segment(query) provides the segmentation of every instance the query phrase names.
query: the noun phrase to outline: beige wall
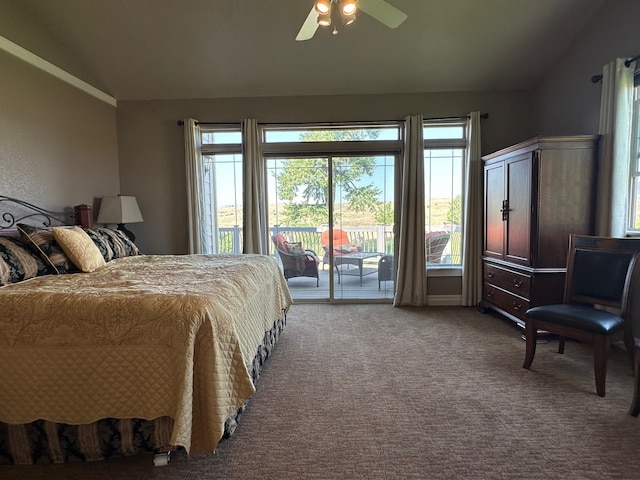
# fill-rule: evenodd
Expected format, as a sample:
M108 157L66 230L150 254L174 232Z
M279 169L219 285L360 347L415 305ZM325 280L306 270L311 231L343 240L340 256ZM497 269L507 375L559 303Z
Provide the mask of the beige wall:
M256 118L260 123L279 122L324 122L403 119L406 115L421 113L427 117L461 115L477 110L489 113L490 117L482 123L483 149L488 153L513 143L527 139L531 133L529 96L523 92L477 92L455 94L451 93L323 97L290 97L123 102L118 105L117 117L122 194L137 195L145 220L144 224L133 225L139 246L148 253L183 253L187 252L186 219L187 209L184 164L183 132L176 121L189 117L212 122L238 122L243 118Z
M20 198L50 210L61 211L79 203L93 204L94 198L119 193L119 172L118 168L115 108L69 85L7 53L0 51L0 70L2 77L0 84L0 194Z

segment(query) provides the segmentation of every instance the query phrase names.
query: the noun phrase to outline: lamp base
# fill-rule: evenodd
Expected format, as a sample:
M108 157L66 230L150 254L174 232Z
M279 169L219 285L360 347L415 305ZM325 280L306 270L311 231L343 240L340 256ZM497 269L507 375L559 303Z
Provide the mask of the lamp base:
M133 242L135 242L135 236L132 232L125 228L125 224L121 223L117 225L118 230L119 230L126 234L129 239Z

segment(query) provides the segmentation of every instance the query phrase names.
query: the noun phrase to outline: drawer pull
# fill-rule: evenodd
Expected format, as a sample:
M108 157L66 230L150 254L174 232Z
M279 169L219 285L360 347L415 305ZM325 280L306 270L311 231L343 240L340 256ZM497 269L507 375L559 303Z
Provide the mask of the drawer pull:
M522 286L523 282L520 280L518 280L514 279L513 284L515 288L520 288Z
M513 304L513 309L516 311L520 311L522 308L522 304L519 304L514 301Z
M487 291L486 293L486 297L488 298L492 298L494 295L495 294L491 291Z
M495 272L490 271L490 272L487 273L487 276L490 278L494 278L495 276Z

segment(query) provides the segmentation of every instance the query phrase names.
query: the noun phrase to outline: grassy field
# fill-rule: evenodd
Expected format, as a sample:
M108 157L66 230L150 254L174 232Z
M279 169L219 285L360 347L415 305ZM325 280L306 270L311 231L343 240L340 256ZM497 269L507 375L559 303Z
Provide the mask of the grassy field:
M342 211L342 224L357 227L374 225L377 223L372 213L354 212L350 211L347 206ZM450 199L436 199L432 201L432 212L426 210L428 216L430 212L430 224L434 226L440 225L447 221L446 215L450 204ZM218 219L220 227L232 227L236 225L242 225L242 212L240 211L236 217L233 207L219 208L219 214ZM275 211L275 205L270 205L269 210L269 218L272 219L276 218Z

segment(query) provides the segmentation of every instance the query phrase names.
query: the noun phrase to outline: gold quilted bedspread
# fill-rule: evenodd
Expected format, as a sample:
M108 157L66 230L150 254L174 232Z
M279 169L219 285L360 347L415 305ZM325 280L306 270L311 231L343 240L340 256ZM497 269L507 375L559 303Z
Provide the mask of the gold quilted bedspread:
M213 451L223 434L225 420L253 394L254 388L246 367L253 359L265 333L290 305L291 299L285 280L274 258L260 255L146 255L116 259L94 272L39 277L0 289L0 421L13 424L27 423L39 419L72 424L87 424L106 417L151 419L169 415L175 420L170 444L184 447L191 455Z

